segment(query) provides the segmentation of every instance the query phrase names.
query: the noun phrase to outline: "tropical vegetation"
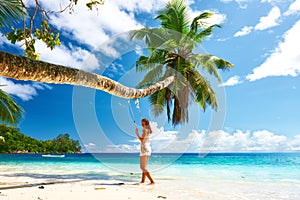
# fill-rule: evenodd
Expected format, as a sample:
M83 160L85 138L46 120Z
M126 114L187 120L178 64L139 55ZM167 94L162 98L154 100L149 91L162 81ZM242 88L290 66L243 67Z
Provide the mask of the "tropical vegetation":
M168 77L167 79L142 90L126 87L108 78L92 73L63 66L40 61L35 61L29 58L38 59L39 56L34 47L36 39L42 40L51 49L60 44L59 33L52 29L49 23L48 11L46 12L38 0L35 1L36 7L29 7L21 0L0 0L0 28L7 27L11 25L18 27L18 22L21 20L23 24L20 29L12 26L11 31L6 34L7 39L11 41L11 43L24 42L25 49L24 49L26 57L19 56L6 52L0 51L0 76L11 78L18 80L29 80L48 83L78 85L102 90L114 95L125 98L139 98L147 96L169 85L174 79L174 77ZM92 0L86 4L89 9L91 9L104 2ZM73 5L77 4L78 0L70 0L70 4L59 12L57 13L63 12L68 9L73 10ZM36 17L40 18L39 23L36 24ZM29 15L26 17L23 15Z
M158 28L150 28L146 27L140 30L132 31L132 39L144 40L149 50L149 55L140 57L136 63L137 71L144 71L148 72L144 79L139 85L140 89L130 88L126 87L108 78L92 73L59 65L28 59L31 58L37 59L34 49L34 44L36 39L40 39L46 43L48 47L52 49L60 43L58 33L53 31L48 22L47 13L45 13L38 0L35 0L36 8L32 8L28 7L21 1L23 29L14 29L5 35L12 43L20 41L25 42L25 54L27 58L0 51L0 76L11 78L18 80L28 80L48 83L80 85L105 91L113 95L125 98L140 98L150 95L150 101L153 106L153 110L156 115L160 114L166 109L168 117L174 125L188 121L188 107L190 102L196 101L204 111L208 105L217 110L218 104L216 95L212 87L202 72L206 71L221 81L218 70L224 70L234 67L231 63L216 56L207 54L198 54L194 52L195 47L200 44L213 33L213 29L221 25L208 23L207 20L214 15L210 12L204 12L191 20L188 14L186 5L183 0L171 0L164 9L159 12L156 18L162 26ZM0 3L0 15L7 16L0 18L0 24L7 24L3 19L17 19L20 14L19 6L15 6L15 11L12 6L8 12L3 12L9 10ZM70 4L68 8L72 10L72 5L77 3L77 0L70 0ZM31 27L35 22L34 18L40 16L39 24ZM99 3L88 5L92 7L104 2L99 0ZM25 20L24 15L28 15L29 22ZM16 0L9 0L9 2L20 2ZM36 12L36 16L31 14ZM33 9L34 12L28 12Z
M0 137L2 138L0 141L0 153L76 153L80 152L81 148L78 140L74 140L70 138L69 134L60 134L55 138L51 140L41 141L43 140L37 140L20 133L20 130L17 128L4 125L0 125Z
M39 59L39 53L35 51L35 44L36 40L39 40L46 44L46 46L52 50L53 49L61 44L60 39L60 33L53 28L49 22L49 14L54 13L58 14L60 13L67 12L72 13L74 10L74 6L76 6L79 0L69 0L69 3L65 7L59 6L62 8L59 10L48 10L44 9L43 5L40 0L37 0L29 2L24 0L0 0L0 27L7 38L11 43L21 42L24 47L24 52L27 57L34 59ZM105 4L103 0L91 0L86 2L87 8L91 10L98 8L98 4L99 5Z
M152 104L153 112L157 115L161 114L166 109L169 121L172 120L173 125L186 122L188 121L188 109L189 103L193 101L198 103L204 111L209 104L213 109L217 109L218 105L216 94L204 75L204 71L216 77L219 82L221 79L218 70L226 70L232 68L233 64L216 56L208 54L199 54L194 52L195 47L200 44L213 33L214 28L222 26L215 24L208 23L207 19L211 18L214 14L210 12L204 12L192 19L189 16L187 6L183 0L171 0L158 14L156 18L160 23L160 28L151 28L147 27L137 30L131 32L132 39L144 40L149 50L148 56L141 56L136 63L136 70L149 72L137 86L142 88L172 75L175 76L175 83L172 88L168 87L156 92L149 97L150 103Z
M22 116L23 114L23 110L14 100L11 96L2 90L0 88L0 122L5 123L12 124L16 124ZM6 86L1 86L4 87Z

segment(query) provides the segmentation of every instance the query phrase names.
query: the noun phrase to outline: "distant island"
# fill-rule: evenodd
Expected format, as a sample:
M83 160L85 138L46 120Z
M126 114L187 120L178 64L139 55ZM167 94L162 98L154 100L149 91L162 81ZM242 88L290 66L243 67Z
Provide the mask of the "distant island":
M80 153L81 147L78 140L74 140L70 138L69 134L60 134L55 138L51 140L47 140L45 141L32 138L21 133L20 132L19 128L8 126L2 124L0 127L0 153L50 153L54 154L69 153Z

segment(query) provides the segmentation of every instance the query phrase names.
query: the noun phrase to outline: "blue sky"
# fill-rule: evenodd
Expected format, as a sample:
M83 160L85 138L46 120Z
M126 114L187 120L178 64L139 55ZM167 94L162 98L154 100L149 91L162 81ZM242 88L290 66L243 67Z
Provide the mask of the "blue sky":
M192 16L207 10L216 13L212 21L223 24L222 29L216 29L214 34L204 42L201 48L207 52L226 59L235 64L234 69L221 73L224 84L215 86L222 92L218 96L226 95L226 101L222 109L226 109L226 117L221 127L222 120L218 121L219 130L210 129L211 119L214 113L209 110L205 113L195 108L191 114L191 122L184 127L174 128L165 122L165 115L155 119L151 114L147 99L140 100L142 117L150 117L156 133L153 142L157 151L177 151L182 144L187 144L192 152L204 149L203 142L218 136L218 141L214 151L271 151L300 150L300 108L299 103L300 75L300 40L298 36L300 29L300 0L196 0L187 2ZM19 125L22 132L39 139L50 139L61 133L68 133L74 138L79 139L91 151L136 151L139 145L133 136L134 126L130 119L127 100L119 99L100 91L65 85L49 85L16 81L0 77L0 84L8 85L2 88L14 96L19 104L25 108L25 117ZM52 15L51 22L62 34L62 45L51 51L38 41L37 48L43 60L99 73L121 81L124 85L134 86L143 75L137 74L132 69L135 60L141 52L137 48L127 54L122 53L124 46L116 40L123 37L121 33L147 25L152 27L159 25L153 19L157 11L166 3L162 0L148 1L133 0L131 1L117 0L113 2L108 1L95 12L88 11L83 3L76 6L74 14ZM0 50L23 54L19 45L12 45L2 36L0 42ZM55 11L60 7L55 2L42 0L45 7ZM139 112L132 101L135 117L139 119Z

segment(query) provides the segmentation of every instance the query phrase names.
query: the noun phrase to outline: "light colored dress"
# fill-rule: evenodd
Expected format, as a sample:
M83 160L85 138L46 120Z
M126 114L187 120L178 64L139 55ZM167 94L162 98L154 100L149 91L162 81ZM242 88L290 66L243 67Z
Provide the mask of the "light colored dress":
M143 128L142 134L142 138L146 139L145 140L145 141L141 143L140 156L150 156L151 154L151 149L149 137L151 133L150 134L150 129L146 128Z

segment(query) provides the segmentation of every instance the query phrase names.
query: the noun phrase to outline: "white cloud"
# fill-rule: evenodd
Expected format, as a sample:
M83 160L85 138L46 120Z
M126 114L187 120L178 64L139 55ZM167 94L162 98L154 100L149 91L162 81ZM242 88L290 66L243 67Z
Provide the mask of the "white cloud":
M232 86L237 85L243 82L241 81L239 76L234 76L230 78L225 82L219 85L219 87Z
M226 3L232 2L232 0L220 0L221 2Z
M51 86L42 83L24 84L16 83L11 80L7 79L3 77L0 77L0 85L4 85L5 86L1 86L1 89L6 92L10 94L18 97L25 101L27 101L33 99L33 97L37 95L37 90L51 89Z
M229 133L223 130L214 131L207 133L203 130L199 131L193 130L183 138L178 131L166 131L163 127L158 127L156 122L151 122L151 126L154 134L151 137L151 145L153 152L157 153L170 152L202 152L200 153L211 152L268 152L300 151L300 135L297 135L290 139L283 135L279 134L275 134L267 130L255 131L254 132L237 130ZM139 152L139 141L136 139L130 142L134 144L127 144L107 145L105 152ZM87 144L86 147L91 152L96 149L96 145Z
M93 71L94 70L99 69L100 66L99 61L95 55L94 54L90 54L84 61L81 68L82 69L89 71Z
M99 11L89 11L86 6L84 1L78 1L78 5L74 6L74 13L70 14L68 12L60 13L54 13L50 14L50 22L61 32L63 36L75 41L81 45L86 46L75 46L72 44L63 44L57 47L52 51L45 46L41 41L36 41L36 51L40 54L41 60L55 64L59 64L90 71L98 69L101 61L94 55L89 53L92 49L96 48L106 55L115 58L119 56L117 49L119 48L112 45L106 41L110 41L113 35L125 32L129 30L141 28L142 24L135 18L135 14L141 12L153 13L164 7L168 0L141 1L139 0L118 0L114 1L107 1L103 6L99 6ZM58 10L69 3L69 0L63 0L57 3L50 1L41 1L46 10ZM226 19L226 15L220 14L216 12L215 16L206 22L210 23L221 23ZM1 38L0 45L3 45L3 43L10 44L5 38ZM195 2L191 0L186 2L189 6ZM34 4L34 1L28 0L27 3ZM28 83L23 86L28 89ZM37 91L31 90L32 94ZM28 96L29 99L35 95ZM18 43L15 47L19 48ZM18 87L22 87L20 83Z
M280 7L274 6L271 10L268 15L260 18L259 22L255 27L251 26L245 26L239 31L234 34L234 37L239 37L244 36L250 34L253 30L257 30L262 31L279 25L279 20L281 16L281 12L279 8Z
M105 152L112 153L127 153L138 152L139 150L139 145L135 144L131 145L125 144L120 144L118 145L110 145L106 146L106 148Z
M89 53L89 51L80 47L76 47L70 44L69 47L63 44L59 46L52 50L46 47L44 43L38 40L37 40L35 44L36 50L40 55L41 60L52 63L71 67L81 69L88 71L92 71L100 67L99 61L94 54ZM51 89L52 87L46 84L34 82L35 83L22 84L24 83L16 83L11 80L7 79L3 77L0 77L0 85L8 85L0 88L2 89L10 94L18 97L25 101L31 100L34 96L38 95L38 90ZM18 48L20 47L20 43L14 45L9 42L3 35L0 39L0 45L6 44L14 46Z
M300 54L299 50L300 42L299 38L300 28L300 20L295 23L293 27L284 34L283 38L283 42L280 42L278 46L270 56L265 60L263 64L253 69L252 74L247 75L246 79L253 81L263 78L271 76L292 76L294 77L300 75Z
M111 78L114 78L116 76L120 76L122 75L127 71L123 68L125 67L121 64L115 63L113 63L109 65L106 69L105 74Z
M286 0L262 0L259 2L264 3L268 3L272 5L277 5L281 3L285 3L288 1Z
M120 54L117 49L116 50L115 46L113 46L117 44L114 44L114 40L111 41L106 42L102 44L100 44L102 45L98 47L97 50L98 51L102 53L107 56L111 57L112 58L117 58L121 55Z
M261 0L261 3L271 3L275 0Z
M70 14L67 12L60 14L55 14L51 15L51 23L64 33L64 35L83 44L89 45L91 48L95 48L102 44L105 41L109 39L112 34L122 33L123 32L134 29L141 28L142 26L135 18L133 10L137 10L144 11L152 8L147 7L151 4L144 1L140 2L136 1L106 1L104 5L100 6L98 11L89 11L86 6L84 1L78 1L78 5L74 6L74 13ZM54 3L50 1L42 1L43 5L48 9L53 10L59 10L59 3ZM70 1L67 0L62 1L66 4Z
M249 0L220 0L221 2L226 3L236 2L236 3L240 5L238 6L242 9L245 9L249 6L245 3L249 2Z
M135 53L140 56L144 55L143 54L143 48L141 46L137 45L136 45L135 49Z
M272 27L277 26L279 25L278 21L281 16L281 14L280 9L276 6L274 7L273 7L267 16L263 17L260 18L259 23L255 26L255 30L264 30Z
M239 37L244 36L250 34L253 29L253 27L251 26L245 26L242 28L243 29L239 31L234 34L234 37Z
M300 151L300 134L295 136L294 137L290 142L289 140L288 147L289 147L288 150L291 151Z
M164 7L168 0L154 0L150 1L132 0L115 0L114 3L122 9L125 9L132 12L134 11L141 12L146 12L150 13L158 10ZM195 2L193 1L186 1L187 5L193 4Z
M95 55L92 54L87 50L80 47L72 46L74 45L69 44L69 47L63 44L60 46L58 46L52 50L46 47L44 43L38 40L37 42L36 40L36 50L40 55L41 60L55 64L58 64L71 67L85 70L90 71L99 68L99 63ZM85 62L83 66L83 64L84 60Z
M267 151L287 151L290 149L288 144L288 140L286 136L280 135L276 135L271 132L266 130L258 131L251 133L248 131L244 132L240 130L238 130L231 134L221 130L222 131L211 132L208 136L216 134L219 138L217 143L214 147L213 151L232 152L237 152L260 151L264 152Z
M283 14L287 16L289 15L298 14L300 13L300 0L295 0L289 7L289 9Z
M234 1L238 3L242 3L250 1L248 0L220 0L221 2L226 3L233 2Z
M218 38L217 41L220 42L224 42L229 40L231 38L227 37L229 38Z

